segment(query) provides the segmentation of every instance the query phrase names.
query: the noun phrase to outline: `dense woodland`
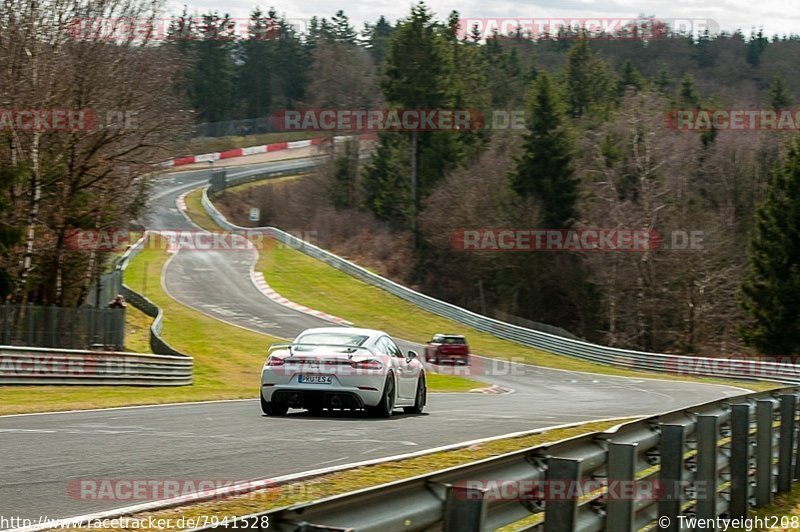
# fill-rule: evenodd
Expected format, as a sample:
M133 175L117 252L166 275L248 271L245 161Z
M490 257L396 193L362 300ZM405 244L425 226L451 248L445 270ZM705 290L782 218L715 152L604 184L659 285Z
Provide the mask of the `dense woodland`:
M322 244L440 298L489 314L509 315L559 326L589 340L646 350L714 355L735 353L800 354L800 209L795 200L800 192L800 149L796 131L675 131L664 117L676 109L785 109L795 107L800 96L800 37L765 35L761 32L690 36L667 33L656 39L600 39L569 31L533 40L516 34L483 40L460 36L457 13L435 15L421 2L403 20L391 22L382 17L358 30L341 10L330 18L314 18L301 31L281 18L277 10L254 10L248 33L239 36L226 14L177 15L164 42L51 39L47 42L19 20L48 14L2 12L1 29L16 27L17 34L0 33L3 68L15 75L0 82L3 107L37 107L57 100L61 106L134 108L161 118L110 137L4 133L0 150L4 291L11 299L64 304L81 303L81 288L98 271L100 259L71 251L61 243L68 229L127 222L140 212L147 186L146 165L164 156L186 119L199 123L266 117L282 109L326 108L480 109L486 117L499 110L525 110L526 129L379 133L370 161L358 161L359 146L348 144L316 175L261 195L262 221L289 230L314 231ZM703 248L638 252L463 252L450 244L454 230L490 228L624 228L703 232ZM97 63L97 54L141 60L143 64L108 61L96 70L65 67ZM52 36L64 30L53 20Z

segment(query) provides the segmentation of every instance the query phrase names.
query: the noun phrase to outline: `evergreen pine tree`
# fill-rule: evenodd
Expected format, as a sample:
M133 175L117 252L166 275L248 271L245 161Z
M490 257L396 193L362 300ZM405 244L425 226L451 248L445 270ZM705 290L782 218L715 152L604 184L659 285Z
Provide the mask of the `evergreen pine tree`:
M662 94L666 93L672 83L668 68L666 64L662 64L660 69L654 82L655 85Z
M679 88L678 98L680 105L688 109L695 109L699 107L700 103L700 98L694 87L694 80L692 74L686 74L681 81L680 90Z
M792 101L788 89L786 82L782 74L780 72L774 76L770 89L769 98L769 104L771 108L775 110L784 109L788 107Z
M768 40L763 33L763 29L760 29L757 34L751 32L751 36L747 46L746 59L749 64L754 68L759 66L761 61L761 57L768 44Z
M618 94L622 95L628 87L633 87L636 91L640 91L644 87L645 81L643 77L630 60L626 60L622 69L622 77L619 82L618 87Z
M338 10L331 20L332 30L332 37L335 42L350 44L355 45L357 40L357 34L343 10Z
M739 328L742 339L761 353L771 355L800 355L800 201L800 137L798 137L782 165L774 170L763 204L757 210L754 229L750 244L749 271L742 285L742 303L752 318L750 323Z
M380 218L401 222L414 230L421 199L444 173L455 165L461 154L457 133L449 132L421 132L413 130L409 132L383 134L379 136L379 147L364 177L365 205ZM421 1L412 7L410 16L399 23L393 33L384 62L384 77L381 84L384 96L389 106L404 109L427 110L452 108L457 90L453 83L453 54L447 43L447 30L435 21L428 7ZM385 174L399 168L408 168L402 178L409 185L397 189L398 177ZM386 161L383 157L401 157L405 161ZM387 205L386 200L394 195L395 206Z
M239 103L243 108L244 118L257 118L267 116L271 110L272 96L272 65L270 48L278 30L278 21L267 18L257 7L251 14L249 32L246 39L240 43L240 62L237 88Z
M577 215L578 181L573 177L571 141L565 126L565 117L557 94L550 77L542 72L532 84L532 96L528 111L528 129L523 146L523 154L517 161L516 171L511 175L511 188L522 197L538 199L541 205L542 218L540 222L547 228L562 228L568 226Z
M377 22L374 24L365 23L365 27L362 33L362 39L366 48L368 49L373 59L374 64L380 69L389 45L389 41L394 29L384 16L380 16Z

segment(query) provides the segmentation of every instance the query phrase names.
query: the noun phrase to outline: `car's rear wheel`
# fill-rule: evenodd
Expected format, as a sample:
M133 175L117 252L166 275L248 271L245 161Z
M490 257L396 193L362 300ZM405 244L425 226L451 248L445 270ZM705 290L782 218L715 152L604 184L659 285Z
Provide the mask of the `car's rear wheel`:
M284 416L288 411L288 405L280 403L271 402L267 402L261 394L260 398L262 411L265 415L272 416Z
M390 373L387 377L385 382L383 394L380 403L373 407L367 407L367 411L371 416L386 418L391 417L394 408L395 398L395 385L393 375Z
M404 407L404 412L411 414L420 414L423 412L426 402L427 388L424 374L421 374L418 380L418 382L414 406L410 407Z

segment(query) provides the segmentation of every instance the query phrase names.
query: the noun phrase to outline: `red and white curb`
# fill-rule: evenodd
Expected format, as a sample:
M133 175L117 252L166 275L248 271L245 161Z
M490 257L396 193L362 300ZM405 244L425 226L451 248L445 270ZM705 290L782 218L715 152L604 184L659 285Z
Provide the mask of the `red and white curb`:
M330 142L330 137L315 137L317 138L287 142L281 142L263 145L232 149L221 152L216 152L175 158L162 162L160 165L164 167L174 167L203 162L214 162L220 160L271 152L278 151L295 149L324 144ZM362 134L357 137L360 141L375 140L376 134ZM352 136L336 136L333 143L338 143L343 142Z
M291 301L279 294L269 286L264 278L263 273L259 272L251 271L251 279L255 286L266 296L274 301L292 309L341 325L352 325L352 322L347 321L339 317L335 316L316 310L310 308Z
M180 212L185 212L187 209L186 201L185 199L187 195L188 194L193 191L189 191L180 195L176 200L176 205Z
M504 387L497 385L492 386L483 388L477 388L469 390L470 393L495 394L504 394L513 392L513 390L509 388Z

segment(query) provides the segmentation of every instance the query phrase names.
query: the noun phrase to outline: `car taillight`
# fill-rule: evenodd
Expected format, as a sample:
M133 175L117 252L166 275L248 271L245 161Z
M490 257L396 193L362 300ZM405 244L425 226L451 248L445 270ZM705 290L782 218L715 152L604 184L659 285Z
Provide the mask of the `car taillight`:
M370 360L354 361L349 362L353 368L362 369L380 369L383 367L382 363L378 360L372 359L368 359Z
M285 364L285 360L281 358L273 356L270 356L267 360L266 366L281 366Z

